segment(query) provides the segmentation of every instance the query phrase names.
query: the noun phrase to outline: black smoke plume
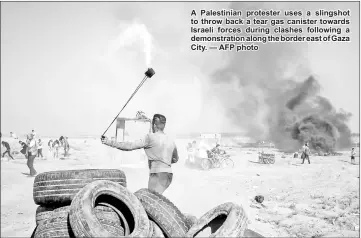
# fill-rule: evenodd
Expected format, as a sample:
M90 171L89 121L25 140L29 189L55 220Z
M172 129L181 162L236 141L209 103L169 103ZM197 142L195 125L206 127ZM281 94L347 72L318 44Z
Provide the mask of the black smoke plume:
M221 70L215 72L212 78L214 88L210 93L217 96L227 110L227 115L233 124L244 130L247 136L257 140L271 140L280 149L284 151L294 151L299 149L305 142L309 142L311 149L322 152L330 152L336 149L346 148L351 145L351 133L347 123L352 114L341 111L337 111L327 98L320 96L321 86L310 70L306 54L307 44L274 43L276 44L261 44L259 51L229 53L229 64ZM267 6L242 3L235 3L231 6L235 9L250 9L249 5L254 9L266 8Z

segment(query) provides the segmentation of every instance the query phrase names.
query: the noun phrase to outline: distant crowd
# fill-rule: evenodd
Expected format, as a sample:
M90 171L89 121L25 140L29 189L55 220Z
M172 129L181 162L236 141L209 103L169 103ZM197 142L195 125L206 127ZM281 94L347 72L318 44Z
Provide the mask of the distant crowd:
M27 135L25 141L19 140L18 136L15 133L11 132L10 133L11 138L17 140L21 147L20 153L24 155L27 160L27 165L30 170L30 175L34 177L37 173L34 167L34 159L37 157L44 158L43 153L43 141L39 138L37 138L35 130L33 128L32 132ZM48 142L48 147L49 151L53 158L59 158L59 148L62 147L64 148L64 157L67 157L69 154L70 145L69 147L68 137L60 136L60 138L55 140L51 139ZM2 154L2 159L6 155L14 161L13 155L17 152L12 152L9 142L2 140L2 135L0 132L1 144L5 150Z

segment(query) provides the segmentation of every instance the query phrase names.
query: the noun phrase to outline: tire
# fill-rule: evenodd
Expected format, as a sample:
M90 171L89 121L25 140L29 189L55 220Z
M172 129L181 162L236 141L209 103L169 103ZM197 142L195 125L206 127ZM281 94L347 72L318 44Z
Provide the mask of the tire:
M50 218L53 212L56 208L57 207L50 207L38 206L36 210L36 224L38 225L42 223L44 221Z
M186 218L172 202L162 195L156 192L143 188L134 193L136 197L140 200L149 218L157 224L163 232L166 237L184 237L188 229L186 222Z
M54 210L48 220L44 221L43 223L39 225L36 231L35 238L48 237L76 237L72 231L68 218L69 213L70 209L70 206L66 206ZM95 209L95 215L101 224L114 234L114 235L119 233L124 235L124 230L122 226L119 218L117 214L111 208L103 206L97 206Z
M153 231L151 237L158 238L165 238L165 235L164 235L162 230L161 229L154 221L150 221L152 228L153 226Z
M198 220L197 217L189 214L184 214L185 218L186 218L186 222L188 229L189 230L197 221Z
M216 207L209 211L198 220L190 229L187 233L185 237L195 237L199 232L203 230L204 227L210 226L212 229L212 235L209 237L243 237L244 233L247 228L248 219L242 207L233 203L228 202L220 205ZM221 221L222 215L226 215L224 222L222 221L217 224L219 226L215 229L213 229L212 224L215 220Z
M120 220L121 225L124 229L124 235L127 236L129 235L131 231L130 230L129 225L126 218L124 216L121 212L117 210L117 208L109 204L105 203L99 203L100 207L104 206L112 209L118 216ZM98 208L98 207L99 206L95 207Z
M205 158L206 159L202 159L201 166L203 170L208 171L212 166L212 164L210 160Z
M118 234L123 234L124 237L125 229L122 225L122 221L118 213L111 208L106 205L99 205L95 207L95 215L99 221L102 225L104 227L113 234L115 234L112 236L116 236Z
M103 180L95 181L87 185L79 191L79 192L74 198L70 206L69 220L73 231L76 237L105 237L124 236L124 233L113 234L104 227L102 225L94 214L94 208L97 202L104 202L113 206L124 215L130 228L131 232L127 237L149 237L150 223L146 213L140 201L130 192L124 187L114 182Z
M37 205L48 206L65 206L69 205L76 194L86 185L97 180L107 180L116 182L125 187L126 187L126 177L123 171L112 169L91 169L87 170L73 170L55 171L42 173L36 176L33 187L33 197L34 201Z
M73 232L72 232L68 222L68 218L69 206L65 206L67 207L62 207L54 210L49 218L41 224L37 226L37 228L35 232L35 238L54 237L74 237L74 236Z

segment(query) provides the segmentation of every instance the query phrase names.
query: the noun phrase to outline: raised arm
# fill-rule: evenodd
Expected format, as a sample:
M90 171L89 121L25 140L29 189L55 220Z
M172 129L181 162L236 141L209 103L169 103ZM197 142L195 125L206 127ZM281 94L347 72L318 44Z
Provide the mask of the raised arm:
M142 139L130 142L118 142L107 139L103 142L106 145L116 148L120 150L126 151L130 151L140 149L145 148L149 146L149 140L147 135L144 139Z

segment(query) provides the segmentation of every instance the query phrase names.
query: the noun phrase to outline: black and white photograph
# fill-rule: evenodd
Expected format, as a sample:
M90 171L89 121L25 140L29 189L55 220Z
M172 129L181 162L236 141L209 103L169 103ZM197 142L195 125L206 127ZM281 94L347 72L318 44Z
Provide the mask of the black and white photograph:
M297 237L360 237L360 1L65 1L1 1L0 25L1 119L1 237L70 237Z

